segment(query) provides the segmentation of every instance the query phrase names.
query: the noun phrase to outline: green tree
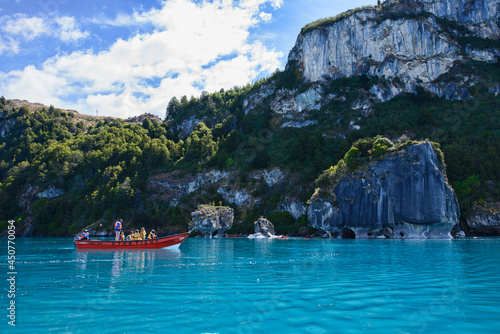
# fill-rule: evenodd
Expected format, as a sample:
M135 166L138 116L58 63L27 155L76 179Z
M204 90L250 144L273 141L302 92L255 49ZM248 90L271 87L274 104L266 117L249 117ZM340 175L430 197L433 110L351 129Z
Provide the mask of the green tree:
M185 143L186 151L185 158L189 161L195 160L202 161L209 159L214 156L217 150L217 143L213 139L211 130L202 122L199 122L195 127L193 131L186 141Z

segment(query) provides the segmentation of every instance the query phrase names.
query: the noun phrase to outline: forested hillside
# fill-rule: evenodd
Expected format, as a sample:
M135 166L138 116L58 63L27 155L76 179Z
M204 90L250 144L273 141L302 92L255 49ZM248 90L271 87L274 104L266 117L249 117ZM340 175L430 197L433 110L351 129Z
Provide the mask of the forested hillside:
M286 196L283 190L293 193L305 201L312 195L314 180L326 169L341 159L354 141L363 137L384 135L393 140L405 135L409 139L429 139L440 144L444 154L449 179L459 198L463 216L467 214L474 201L498 201L500 197L500 174L499 97L487 90L490 83L485 81L473 86L474 97L465 101L448 101L421 90L416 94L405 94L385 103L375 104L373 115L359 122L360 129L354 129L346 121L352 117L350 108L342 108L342 103L326 107L326 112L318 115L319 125L302 128L279 128L279 117L269 112L246 115L240 110L244 96L265 82L243 88L170 103L168 117L170 122L151 121L148 117L141 123L128 123L123 120L90 118L51 107L30 111L26 106L10 109L8 100L2 99L0 171L1 183L0 215L3 220L20 218L20 222L33 221L35 235L70 235L78 232L84 227L100 221L110 223L114 218L123 217L133 226L161 227L166 231L184 230L189 222L189 210L197 208L197 201L222 203L235 206L238 219L245 222L234 227L235 231L248 231L255 217L264 215L274 219L277 226L287 226L291 231L306 225L305 216L295 220L288 212L277 211L278 205ZM261 186L251 194L262 199L248 211L229 203L214 189L209 189L196 196L187 196L176 206L152 204L145 184L150 176L177 170L195 173L210 169L238 171L234 176L239 188L245 188L253 181L248 178L250 171L278 167L294 176L293 186L279 189ZM332 92L350 90L356 94L371 81L367 76L333 80L330 85ZM183 137L181 128L176 127L175 117L205 114L207 123L198 123L187 137ZM500 80L498 64L481 65L474 70L482 70L487 78ZM33 198L35 188L45 190L50 188L63 190L61 195L51 198ZM271 79L278 77L290 86L290 73L278 73ZM286 227L279 232L289 232Z
M18 234L71 236L87 227L109 230L114 219L124 218L126 229L143 226L166 233L186 230L193 211L201 204L217 203L235 208L235 223L230 233L253 231L253 222L263 215L275 225L277 234L305 231L307 223L305 211L315 187L314 183L324 170L336 165L359 138L382 136L398 142L428 139L438 144L443 152L448 179L459 199L462 221L480 207L488 208L500 201L500 68L498 61L498 41L465 32L465 27L424 11L414 14L406 7L393 6L387 9L368 9L310 25L303 30L284 70L251 85L213 93L204 92L198 97L173 98L167 106L164 120L147 115L128 120L86 116L76 112L0 98L0 230L6 230L7 220L16 219ZM388 55L380 63L368 56L361 59L356 74L341 74L329 61L323 61L328 76L321 76L308 64L315 62L307 54L310 39L337 24L347 30L363 13L371 29L389 29L405 17L415 25L437 29L453 59L437 78L412 77L422 66L389 77L384 74L399 55ZM447 54L430 55L431 62L447 60ZM373 73L376 66L383 69Z

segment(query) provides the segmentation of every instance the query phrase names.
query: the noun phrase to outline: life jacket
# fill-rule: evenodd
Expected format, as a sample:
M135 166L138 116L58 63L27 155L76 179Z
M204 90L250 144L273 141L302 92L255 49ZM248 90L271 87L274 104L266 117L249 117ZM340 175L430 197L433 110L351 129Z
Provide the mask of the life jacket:
M120 231L122 229L121 222L117 221L115 224L115 231Z
M88 239L89 235L89 233L87 232L83 232L81 235L81 239Z

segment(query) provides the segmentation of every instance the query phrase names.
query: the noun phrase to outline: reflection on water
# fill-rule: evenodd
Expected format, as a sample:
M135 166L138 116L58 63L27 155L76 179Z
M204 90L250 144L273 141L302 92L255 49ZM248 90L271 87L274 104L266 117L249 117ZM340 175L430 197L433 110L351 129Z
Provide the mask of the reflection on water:
M110 271L112 277L120 277L121 273L125 271L128 272L143 273L157 265L156 263L157 259L161 261L166 259L171 260L179 257L181 253L180 250L161 250L134 250L126 251L122 250L118 251L105 251L81 250L75 251L76 257L77 267L83 274L86 272L88 263L97 262L107 262L107 260L111 260L111 266Z
M122 265L123 259L123 254L125 253L121 252L117 251L118 252L114 252L114 255L112 268L112 272L111 276L114 277L119 277L120 275L120 270Z

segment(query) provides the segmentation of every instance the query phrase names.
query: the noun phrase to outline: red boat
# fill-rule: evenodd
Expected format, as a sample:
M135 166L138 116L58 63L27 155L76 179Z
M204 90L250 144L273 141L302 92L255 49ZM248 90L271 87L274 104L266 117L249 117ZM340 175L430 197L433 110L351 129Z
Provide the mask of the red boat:
M153 239L128 241L108 241L86 240L75 240L75 245L78 250L88 249L115 250L122 250L127 249L131 250L142 249L154 249L165 248L174 249L179 248L182 242L188 237L190 233L183 233L179 234Z

